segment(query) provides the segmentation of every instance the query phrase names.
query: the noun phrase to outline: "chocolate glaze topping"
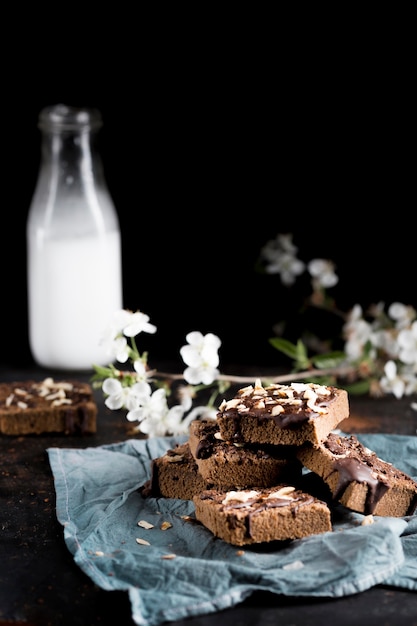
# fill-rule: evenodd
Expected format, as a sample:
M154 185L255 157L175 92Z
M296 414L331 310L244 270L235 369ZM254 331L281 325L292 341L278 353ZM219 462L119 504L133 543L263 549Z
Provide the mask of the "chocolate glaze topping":
M201 432L201 436L196 450L196 458L201 459L206 459L210 457L214 453L214 449L218 442L215 434L219 432L218 425L214 422L212 423L208 422L204 422L204 427Z
M364 510L365 514L373 514L379 501L388 490L389 486L383 481L373 477L372 470L359 460L351 458L338 459L335 463L335 470L339 471L338 478L338 484L334 495L336 499L342 496L349 484L354 480L360 483L366 483L368 487L366 497Z
M365 514L373 514L379 501L390 488L389 482L391 478L411 479L408 476L390 464L380 459L375 452L369 450L360 443L356 436L344 437L339 437L335 434L331 433L323 445L335 456L333 463L333 472L338 471L338 483L334 497L339 499L352 481L360 483L366 483L368 489L365 504ZM416 503L412 503L413 511L416 507Z

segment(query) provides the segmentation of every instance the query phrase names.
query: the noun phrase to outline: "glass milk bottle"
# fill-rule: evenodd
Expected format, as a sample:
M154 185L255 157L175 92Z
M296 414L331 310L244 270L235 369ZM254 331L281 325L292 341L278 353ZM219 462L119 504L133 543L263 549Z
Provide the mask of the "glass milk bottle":
M44 108L40 113L38 123L41 134L41 160L37 183L29 211L27 225L27 246L29 341L33 358L42 367L63 370L92 370L92 364L105 365L111 361L100 341L103 331L107 328L114 312L122 307L121 235L117 213L107 186L97 145L97 134L102 124L101 112L95 109L70 107L60 104Z

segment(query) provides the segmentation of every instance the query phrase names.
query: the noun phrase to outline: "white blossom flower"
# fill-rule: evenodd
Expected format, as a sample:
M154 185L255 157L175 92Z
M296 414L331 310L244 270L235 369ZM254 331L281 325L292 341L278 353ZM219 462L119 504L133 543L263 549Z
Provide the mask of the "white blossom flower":
M399 348L397 340L397 336L396 332L389 328L387 329L377 329L372 331L369 338L373 346L386 354L389 359L396 359L398 356Z
M148 371L146 367L146 362L143 362L145 361L141 359L137 359L133 361L133 367L137 375L136 377L138 381L147 381L148 375Z
M416 369L412 366L406 365L401 365L401 375L405 383L405 390L404 394L408 396L417 393L417 373Z
M113 338L123 334L123 328L128 324L130 319L131 313L130 311L123 309L115 311L110 321L109 326L107 330L108 333L113 335Z
M343 332L346 339L344 350L349 360L356 360L362 356L365 345L371 337L372 331L372 326L367 321L362 318L362 307L359 305L355 305L349 313L348 319L343 328Z
M123 333L128 337L134 337L141 332L146 332L151 334L155 333L157 329L155 325L149 323L149 316L139 311L133 312L128 311L129 316L123 328Z
M391 319L395 321L396 328L400 329L407 328L416 317L416 311L413 307L404 305L404 304L398 302L394 302L389 306L388 310L388 314Z
M176 405L171 407L165 416L164 421L165 428L167 433L174 435L187 434L190 421L186 422L183 419L185 412L184 407L180 405Z
M111 361L116 360L122 363L126 363L130 355L131 348L128 344L126 337L133 337L141 332L156 333L156 326L149 323L149 316L140 312L133 312L123 309L115 312L107 328L104 330L100 339L100 344L103 345Z
M219 374L218 366L219 362L219 358L218 351L221 345L220 339L215 335L211 333L204 335L198 331L194 331L187 334L186 338L188 345L181 346L180 354L184 362L188 367L185 369L183 374L184 378L189 384L196 385L200 384L209 385L216 379Z
M335 272L335 266L332 261L323 259L314 259L308 263L308 270L313 279L313 284L319 287L326 288L330 288L334 286L338 283L338 277Z
M261 249L261 255L267 262L265 266L265 272L269 274L279 274L283 284L287 286L294 284L296 277L304 272L306 264L297 258L298 248L292 243L292 234L279 234L275 240L271 240Z
M112 341L114 342L108 344L108 348L107 350L111 359L112 360L116 359L118 362L123 363L127 362L129 355L129 347L127 341L125 337L118 337Z
M149 383L139 382L131 386L123 386L119 380L114 378L108 378L103 381L102 390L108 396L105 401L105 405L112 410L117 410L122 408L126 408L130 411L136 409L142 398L150 394L151 390Z
M216 411L211 406L193 408L193 403L197 393L202 387L212 384L219 374L218 366L219 358L218 351L221 345L220 339L212 333L204 335L196 330L187 335L188 345L182 347L181 352L187 367L184 378L188 384L178 388L179 404L169 407L167 397L167 390L165 386L154 390L151 385L155 370L149 370L147 363L147 353L140 354L132 338L141 332L156 333L156 326L150 324L148 316L138 311L134 313L128 310L118 310L114 314L107 328L103 334L102 341L107 347L112 358L124 362L130 360L134 372L119 372L113 367L95 367L97 374L102 377L101 387L105 398L105 405L112 410L127 409L127 421L138 422L138 429L150 437L183 434L187 432L191 421L202 416L212 416ZM189 413L186 421L183 417Z
M167 411L167 402L165 390L162 388L152 392L151 387L146 383L137 383L148 386L147 393L142 394L138 399L136 406L132 408L126 416L129 421L138 421L140 422L145 419L160 419L163 414Z
M296 256L298 249L293 242L293 235L289 233L279 233L274 240L269 240L261 250L261 255L267 260L274 261L276 257L277 252L282 253L287 253L293 256Z
M397 340L399 347L399 357L402 362L408 364L412 364L417 366L417 320L412 324L410 329L403 329L399 332Z
M124 310L118 310L113 315L108 326L104 330L100 338L100 343L104 348L109 356L109 360L113 361L115 359L120 362L124 363L128 360L129 352L129 347L126 339L123 335L123 328L129 318L129 312Z
M183 411L178 405L176 405L163 414L158 417L148 418L144 418L137 428L149 437L158 437L170 435L174 436L179 435L186 434L187 430L183 425L182 421Z
M381 389L386 393L392 392L397 399L401 398L404 394L405 389L405 385L404 381L397 373L397 364L392 360L390 360L385 363L384 369L385 375L381 378L380 383Z
M146 398L141 399L139 405L128 413L126 417L130 421L139 421L138 430L151 437L164 436L168 434L175 435L184 434L187 432L189 423L183 423L184 409L181 405L176 405L170 408L168 406L165 389L159 388Z
M295 257L298 251L298 247L294 244L292 239L293 235L290 233L282 233L284 234L279 234L276 238L277 243L279 248L283 251L289 253Z

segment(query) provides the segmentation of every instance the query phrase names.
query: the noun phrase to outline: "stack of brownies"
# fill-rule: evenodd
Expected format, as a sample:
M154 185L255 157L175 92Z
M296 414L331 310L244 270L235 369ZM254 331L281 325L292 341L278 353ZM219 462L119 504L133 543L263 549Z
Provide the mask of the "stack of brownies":
M381 459L372 451L364 447L355 436L344 436L332 432L349 414L348 393L343 389L311 383L272 384L264 387L259 379L253 384L240 389L232 399L221 403L216 420L197 420L191 423L188 441L167 451L163 456L152 460L150 480L141 488L142 497L160 497L190 499L194 502L196 519L218 537L234 545L241 545L299 538L332 530L331 503L339 503L352 510L366 515L401 516L412 514L417 506L417 484L413 479ZM329 493L328 501L312 495L301 486L306 470L320 477Z

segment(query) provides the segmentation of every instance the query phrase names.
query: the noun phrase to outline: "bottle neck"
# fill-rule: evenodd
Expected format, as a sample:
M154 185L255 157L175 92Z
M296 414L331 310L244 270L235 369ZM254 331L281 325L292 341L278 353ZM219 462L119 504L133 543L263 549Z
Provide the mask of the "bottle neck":
M102 125L102 119L99 111L91 108L80 108L60 104L46 107L40 112L38 125L42 135L42 166L53 168L61 184L72 184L78 180L85 183L95 178L97 184L104 185L104 179L98 144L98 132Z
M28 224L30 230L42 229L44 236L56 237L67 236L76 233L96 233L119 229L116 211L105 180L98 144L98 132L101 126L100 118L86 110L76 110L61 105L43 110L39 118L39 126L41 133L41 158L38 179L32 201Z
M61 184L73 184L77 181L86 184L94 182L99 185L104 185L104 180L101 160L98 145L97 133L88 129L70 130L56 130L48 131L44 129L42 135L42 166L53 169Z

